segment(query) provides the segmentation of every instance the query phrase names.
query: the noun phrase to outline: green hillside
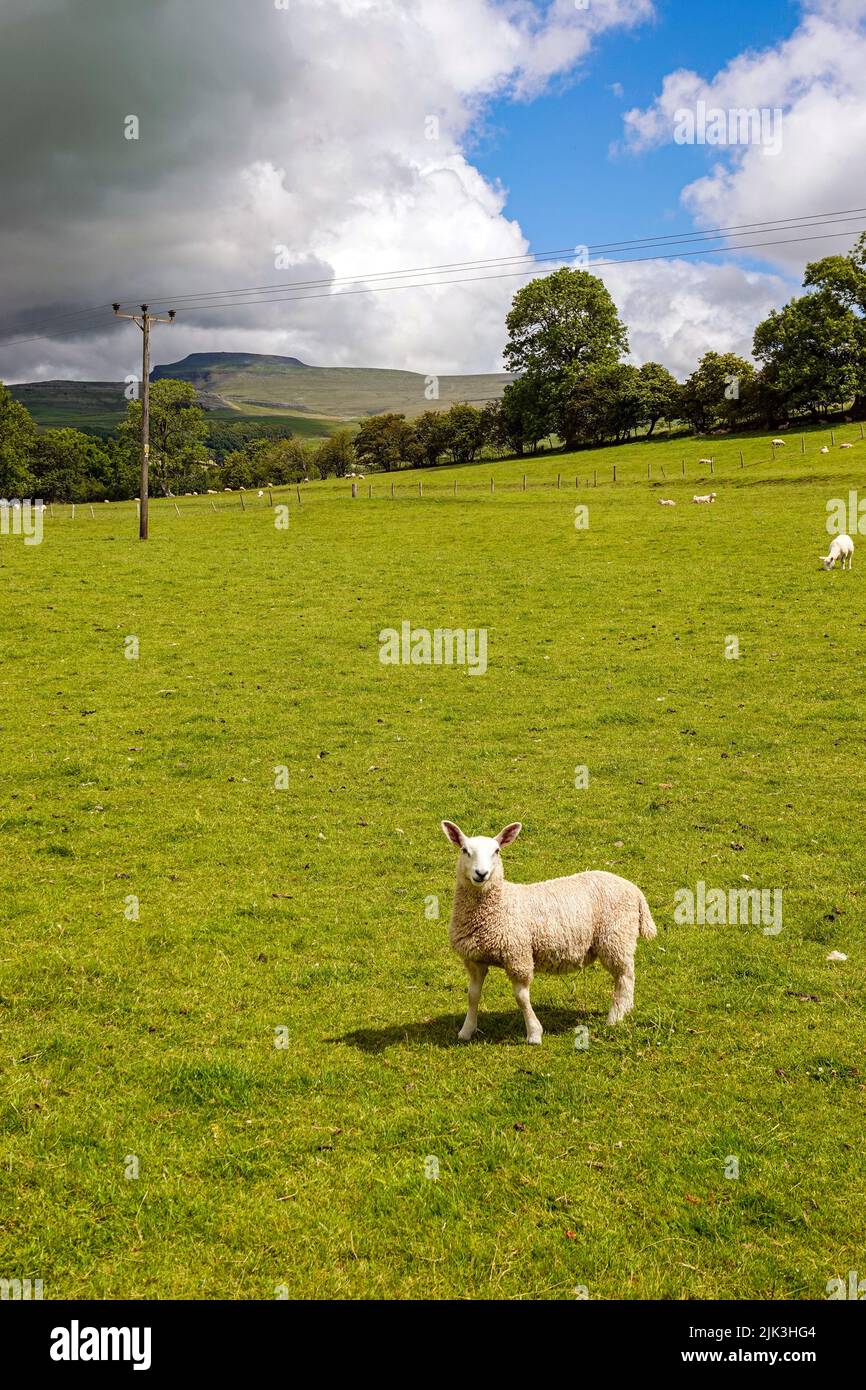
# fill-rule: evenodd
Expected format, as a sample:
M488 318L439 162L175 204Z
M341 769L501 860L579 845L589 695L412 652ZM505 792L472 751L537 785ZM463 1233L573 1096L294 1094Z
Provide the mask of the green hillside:
M509 376L502 374L447 376L438 378L438 399L426 399L427 378L417 373L385 369L310 367L295 358L236 353L198 353L175 363L155 366L151 374L152 381L168 378L192 382L203 406L214 418L278 418L302 438L321 438L365 416L394 410L411 418L428 409L446 409L456 401L470 400L479 405L501 395ZM114 432L126 410L123 382L60 381L15 384L9 388L42 428L72 427L104 437Z
M455 401L472 401L481 406L488 399L500 397L510 377L504 373L438 377L438 399L427 399L429 377L414 372L374 368L311 367L294 358L226 353L192 354L179 362L156 367L152 374L154 380L169 377L192 382L198 390L248 414L268 413L307 414L344 421L393 410L404 413L410 418L430 409L448 409Z

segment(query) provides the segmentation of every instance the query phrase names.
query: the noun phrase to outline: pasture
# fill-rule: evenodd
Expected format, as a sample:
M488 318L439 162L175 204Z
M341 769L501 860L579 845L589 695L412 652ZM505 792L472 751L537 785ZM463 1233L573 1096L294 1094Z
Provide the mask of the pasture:
M413 474L351 501L345 481L290 490L287 530L257 497L152 503L150 543L138 543L134 504L56 509L39 547L0 536L0 683L3 948L1 974L0 1273L44 1280L45 1298L576 1298L824 1298L827 1280L864 1266L864 697L866 693L866 545L858 542L852 573L821 572L827 500L864 486L866 447L855 425L838 432L854 449L801 456L795 441L772 463L765 440L683 441L436 471L419 499ZM647 894L660 935L637 949L636 1011L615 1030L604 1028L611 986L603 971L536 979L532 1001L546 1031L542 1048L528 1048L506 977L491 970L482 997L478 1040L459 1046L466 977L446 938L455 859L438 826L443 816L484 835L520 818L524 834L504 853L507 876L524 881L605 866L637 882ZM379 631L412 627L487 629L487 671L380 662ZM676 923L676 892L698 885L783 891L784 927ZM715 506L690 505L710 476L694 464L699 447L717 455ZM588 505L588 528L575 529L575 505Z

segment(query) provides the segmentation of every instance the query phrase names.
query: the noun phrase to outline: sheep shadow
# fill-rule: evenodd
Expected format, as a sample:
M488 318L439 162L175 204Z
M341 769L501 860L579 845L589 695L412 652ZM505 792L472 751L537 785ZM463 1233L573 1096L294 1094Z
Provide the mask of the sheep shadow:
M377 1053L398 1045L426 1044L440 1047L463 1048L495 1043L525 1046L525 1029L520 1013L516 1009L479 1013L479 1030L470 1044L463 1044L456 1038L466 1013L441 1015L433 1018L375 1028L360 1028L326 1040L331 1043L345 1044L369 1053ZM607 1012L536 1006L536 1011L546 1034L553 1036L572 1032L579 1024L602 1026Z

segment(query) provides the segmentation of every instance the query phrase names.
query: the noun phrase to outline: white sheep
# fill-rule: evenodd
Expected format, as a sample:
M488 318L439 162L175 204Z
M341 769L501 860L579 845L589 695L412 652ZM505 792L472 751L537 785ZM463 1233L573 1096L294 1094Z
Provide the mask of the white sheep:
M772 439L772 445L775 447L786 447L786 441L780 438Z
M478 1007L483 983L490 965L506 971L525 1021L527 1043L541 1044L543 1029L530 1003L530 986L535 973L564 973L600 961L614 978L614 995L607 1022L616 1025L634 1006L634 955L638 937L653 939L657 933L645 896L633 883L605 871L591 871L531 884L506 882L499 850L519 836L521 823L511 823L496 837L466 837L455 823L442 821L445 836L460 849L449 932L450 945L462 959L469 978L467 1016L457 1037L467 1043L476 1032Z
M837 559L841 560L841 568L845 570L847 558L847 568L851 570L854 547L851 537L846 534L840 534L833 539L830 545L828 555L819 557L825 570L833 569Z
M850 449L854 446L849 442L842 442L839 447L842 449Z
M829 446L822 446L819 451L823 455L829 454Z
M714 492L704 495L693 495L693 502L699 504L706 504L713 503L716 499L716 493Z
M665 499L659 498L659 505L666 506L675 506L676 502L671 499Z
M711 458L702 458L698 460L699 465L711 466L715 461Z

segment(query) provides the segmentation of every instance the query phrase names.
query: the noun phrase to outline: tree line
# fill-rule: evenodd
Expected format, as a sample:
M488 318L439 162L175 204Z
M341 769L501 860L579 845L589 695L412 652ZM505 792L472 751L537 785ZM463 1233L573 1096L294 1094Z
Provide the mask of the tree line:
M808 264L804 279L805 293L769 315L754 331L753 363L732 353L707 352L683 384L659 363L628 364L628 334L605 284L587 270L564 268L530 282L516 293L507 320L506 368L515 375L500 398L479 408L466 402L411 418L393 412L368 417L354 433L346 428L321 441L302 441L277 421L209 421L191 384L165 378L150 385L151 487L159 495L278 486L313 478L473 461L482 454L536 454L543 444L571 449L652 436L659 425L703 434L740 429L777 429L793 418L819 420L846 408L854 418L866 418L866 237L864 233L851 251ZM30 497L69 502L127 499L139 495L141 403L133 399L115 435L101 439L71 428L39 429L25 408L0 383L0 497Z

